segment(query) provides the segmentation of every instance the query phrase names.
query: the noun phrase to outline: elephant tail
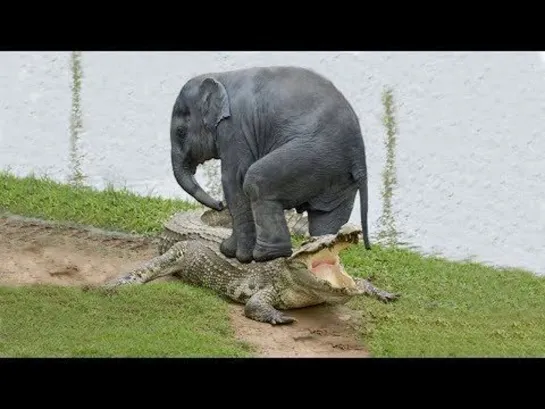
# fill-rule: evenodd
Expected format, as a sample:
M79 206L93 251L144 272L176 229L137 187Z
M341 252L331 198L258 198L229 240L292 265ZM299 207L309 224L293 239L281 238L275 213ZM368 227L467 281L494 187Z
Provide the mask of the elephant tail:
M359 184L360 206L360 212L362 231L363 240L364 246L367 250L371 249L369 238L368 221L368 182L367 171L359 174L357 179Z

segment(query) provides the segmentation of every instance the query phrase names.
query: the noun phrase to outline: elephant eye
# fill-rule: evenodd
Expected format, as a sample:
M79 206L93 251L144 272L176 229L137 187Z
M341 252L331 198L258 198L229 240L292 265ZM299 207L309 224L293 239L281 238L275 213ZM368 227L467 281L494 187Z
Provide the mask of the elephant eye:
M187 128L185 127L178 127L176 130L176 136L179 140L183 140L187 134Z
M178 105L176 114L180 117L184 119L186 119L190 116L190 112L188 107L183 106L179 106Z

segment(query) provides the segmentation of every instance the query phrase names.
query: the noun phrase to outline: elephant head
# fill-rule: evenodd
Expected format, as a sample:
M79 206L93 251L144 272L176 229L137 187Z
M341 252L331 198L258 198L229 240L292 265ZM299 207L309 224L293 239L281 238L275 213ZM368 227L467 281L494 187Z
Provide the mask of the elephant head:
M224 208L223 203L215 200L206 193L197 182L194 177L198 165L212 159L220 159L216 143L217 127L222 120L230 117L229 99L225 87L218 81L211 77L197 77L188 81L181 90L174 105L171 121L171 157L173 172L177 183L189 194L202 204L218 211Z

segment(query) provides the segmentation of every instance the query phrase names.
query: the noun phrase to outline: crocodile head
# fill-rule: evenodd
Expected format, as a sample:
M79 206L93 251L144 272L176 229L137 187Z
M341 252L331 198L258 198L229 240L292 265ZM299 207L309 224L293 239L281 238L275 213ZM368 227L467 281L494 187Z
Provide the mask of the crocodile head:
M345 224L338 233L313 237L304 242L286 261L292 271L291 279L295 281L302 287L307 288L315 293L322 293L324 299L337 302L358 292L357 285L351 276L346 272L340 257L342 251L358 243L361 229L353 224Z

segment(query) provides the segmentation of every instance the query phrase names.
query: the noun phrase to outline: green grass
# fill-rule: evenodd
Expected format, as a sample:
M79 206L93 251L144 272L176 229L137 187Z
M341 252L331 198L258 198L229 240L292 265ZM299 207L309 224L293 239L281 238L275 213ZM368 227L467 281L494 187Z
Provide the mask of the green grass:
M227 318L227 303L219 302L216 296L202 289L167 282L140 287L125 288L113 297L94 292L84 292L78 288L44 286L16 287L12 288L0 287L0 356L24 357L147 357L244 356L250 352L247 346L234 340L234 334Z
M162 222L174 212L196 208L197 205L178 200L165 199L154 197L143 197L130 192L126 189L116 190L110 186L102 192L88 187L74 187L56 182L46 177L38 177L30 176L22 178L18 178L3 170L0 174L0 209L20 215L64 222L69 222L147 235L155 234L161 227Z
M545 356L545 311L543 304L545 293L545 279L520 270L496 269L470 262L449 262L439 258L423 257L406 250L381 249L375 246L372 252L366 252L361 248L347 250L344 260L348 271L355 276L374 277L375 285L403 294L398 301L387 305L366 299L361 299L350 302L350 306L362 311L365 323L361 330L362 336L374 356L380 357L425 356L455 357L466 356L505 357L510 356Z
M74 288L43 286L17 287L0 287L0 356L241 356L249 353L248 346L237 342L229 325L227 303L211 292L181 284L166 283L125 289L115 297L108 297ZM86 187L74 188L43 177L17 178L3 171L0 176L0 211L55 221L63 221L149 235L160 230L162 222L174 212L197 207L182 201L137 196L125 190L117 191L110 188L100 192Z
M519 270L501 270L473 263L451 262L436 258L420 256L407 250L386 249L375 245L370 253L359 247L347 251L342 259L351 274L365 277L373 276L375 285L403 294L396 303L386 304L367 298L352 301L348 304L362 313L364 320L361 329L362 340L374 356L545 356L545 279ZM235 342L227 316L227 305L223 300L208 291L179 284L162 283L125 289L118 296L110 298L72 288L37 287L15 288L0 288L0 355L33 356L89 356L142 356L203 355L238 356L249 353L248 347ZM160 229L162 221L175 211L193 207L180 201L141 197L124 191L118 192L111 189L101 192L86 188L72 188L44 179L27 178L19 179L7 174L0 174L0 210L52 220L68 221L151 235Z

